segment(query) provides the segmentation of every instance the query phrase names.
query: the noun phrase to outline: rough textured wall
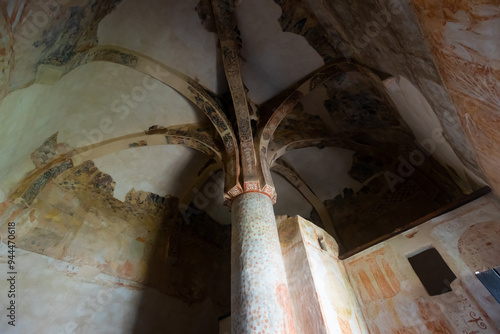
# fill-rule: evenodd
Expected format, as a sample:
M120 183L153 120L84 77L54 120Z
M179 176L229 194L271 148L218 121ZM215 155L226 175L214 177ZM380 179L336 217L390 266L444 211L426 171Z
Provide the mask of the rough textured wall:
M281 247L285 265L294 314L296 329L298 333L340 333L344 334L361 333L368 333L365 327L342 261L338 260L338 247L334 239L323 230L299 216L288 218L278 217L277 221Z
M371 333L500 333L500 306L492 296L475 276L475 272L490 269L500 264L500 249L498 241L500 234L500 208L492 195L488 195L447 214L434 219L422 225L349 258L344 262L357 299L361 306L366 323ZM432 246L438 251L457 278L451 284L453 291L435 296L429 296L406 257Z
M500 84L500 8L498 0L466 1L454 1L450 0L440 1L414 0L412 2L424 34L436 61L437 66L460 117L460 121L475 150L480 165L494 188L498 192L500 188L500 177L498 173L498 167L500 163L500 150L497 144L500 140Z

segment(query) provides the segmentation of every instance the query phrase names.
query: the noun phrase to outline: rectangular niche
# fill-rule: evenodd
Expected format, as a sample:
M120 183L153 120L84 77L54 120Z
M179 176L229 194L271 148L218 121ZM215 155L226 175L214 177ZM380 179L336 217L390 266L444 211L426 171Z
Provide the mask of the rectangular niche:
M455 274L451 270L436 249L432 247L408 258L409 262L430 296L440 295L450 291L452 291L451 284L456 278Z

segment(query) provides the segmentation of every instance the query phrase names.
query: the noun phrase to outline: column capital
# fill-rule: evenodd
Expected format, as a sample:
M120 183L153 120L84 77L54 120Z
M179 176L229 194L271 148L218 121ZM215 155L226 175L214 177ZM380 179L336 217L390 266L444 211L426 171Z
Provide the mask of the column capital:
M267 196L271 199L273 205L276 204L277 198L276 191L274 185L265 184L262 188L259 181L248 181L243 184L243 189L240 186L232 188L231 190L224 194L224 205L231 207L232 203L236 197L246 193L261 193Z

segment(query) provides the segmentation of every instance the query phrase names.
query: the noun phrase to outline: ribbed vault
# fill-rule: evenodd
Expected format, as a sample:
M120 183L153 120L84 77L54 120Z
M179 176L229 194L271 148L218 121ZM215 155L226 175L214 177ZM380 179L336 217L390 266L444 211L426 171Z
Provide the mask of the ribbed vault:
M276 215L302 215L335 237L343 258L462 204L493 189L496 194L500 191L498 142L499 78L498 39L498 16L487 1L466 2L414 0L410 1L376 0L359 2L302 0L48 0L4 0L0 2L0 68L0 236L5 236L5 222L18 222L22 250L96 270L81 280L107 274L132 289L145 285L189 305L208 302L218 317L228 311L230 206L243 192L259 192L271 197ZM203 259L196 274L190 265ZM100 235L104 239L89 240L89 235Z
M246 87L254 87L259 75L248 75L247 64L268 66L258 53L247 49L255 46L247 21L243 17L243 8L226 1L201 1L196 8L202 35L219 38L219 45L201 48L199 44L187 44L185 51L202 51L218 60L215 67L211 63L212 76L224 82L214 84L204 71L201 80L218 90L213 91L200 83L199 77L189 77L183 70L192 75L194 70L188 59L200 59L198 54L189 55L183 64L161 51L156 51L150 40L139 45L125 39L109 30L113 21L117 24L117 16L130 17L133 0L117 6L117 3L80 9L79 28L73 31L73 38L63 32L64 26L77 17L66 6L52 7L46 15L56 14L70 21L51 21L50 26L37 29L36 22L21 20L23 11L30 9L49 10L34 4L4 8L11 21L5 22L7 28L37 42L19 44L10 49L19 57L14 66L6 57L6 63L11 69L3 86L4 94L31 94L25 84L45 85L46 91L79 79L83 69L95 70L90 63L111 63L113 67L98 65L115 73L129 73L136 82L128 91L117 87L117 93L112 93L113 81L107 83L105 93L119 96L106 107L126 122L130 113L137 114L148 94L157 95L156 86L163 85L173 90L186 101L181 108L195 109L206 117L193 123L173 124L157 121L144 127L142 132L126 133L116 136L109 130L112 126L109 117L102 117L95 130L86 130L86 139L71 147L51 136L40 148L52 147L49 157L32 159L37 167L21 182L21 175L6 176L21 183L6 192L11 200L22 197L28 205L44 185L57 175L84 162L129 149L139 149L146 146L176 144L197 150L206 155L207 162L193 180L189 181L180 201L186 207L193 198L193 191L207 182L210 174L222 168L225 176L223 184L226 204L248 187L266 192L276 201L271 170L278 172L306 197L329 232L336 236L335 225L342 226L347 218L337 218L334 207L327 215L324 204L335 198L318 199L305 180L285 162L287 151L300 150L308 160L306 147L333 147L353 151L352 165L347 174L330 177L359 181L362 193L375 201L388 191L397 192L396 187L415 177L416 191L431 192L433 205L416 204L420 213L404 220L402 224L427 213L422 207L435 208L457 200L461 195L477 188L476 181L457 179L455 168L460 176L467 167L446 165L423 152L424 159L409 176L400 176L401 157L406 160L415 151L422 152L418 142L387 93L383 82L390 74L375 73L356 58L344 59L349 46L339 38L345 31L322 41L317 37L324 33L323 17L313 17L314 7L304 7L299 14L290 15L290 10L299 6L298 2L283 2L280 22L284 29L304 37L311 49L322 57L325 64L298 81L291 79L289 88L274 91L269 101L255 103L251 97L256 93ZM152 106L159 119L169 119L172 107ZM36 44L38 58L20 58ZM152 24L144 28L154 38L158 33ZM103 21L101 30L97 29L100 23L116 6L116 12ZM153 1L150 10L163 8ZM49 38L58 39L58 46L49 43ZM336 189L338 195L353 190ZM317 58L311 60L310 66L318 66ZM180 65L176 69L161 60ZM125 66L130 70L117 70L115 66ZM109 45L100 44L99 35ZM144 19L146 11L136 14ZM428 187L430 183L441 184L437 187ZM314 174L315 166L311 166L309 173ZM257 40L263 36L254 31ZM174 41L173 36L164 41ZM225 78L220 79L225 68ZM60 46L69 43L66 49Z

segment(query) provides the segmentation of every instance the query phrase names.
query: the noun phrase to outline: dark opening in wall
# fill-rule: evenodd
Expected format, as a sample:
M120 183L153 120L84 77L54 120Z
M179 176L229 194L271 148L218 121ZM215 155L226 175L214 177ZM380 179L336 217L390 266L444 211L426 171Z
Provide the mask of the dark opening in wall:
M500 267L496 267L496 268L485 271L480 273L476 272L477 277L500 304Z
M321 249L321 250L326 251L327 251L326 242L325 244L324 236L322 235L318 235L318 243Z
M430 248L407 259L427 291L430 296L439 295L453 290L450 285L457 277L451 270L435 248Z

